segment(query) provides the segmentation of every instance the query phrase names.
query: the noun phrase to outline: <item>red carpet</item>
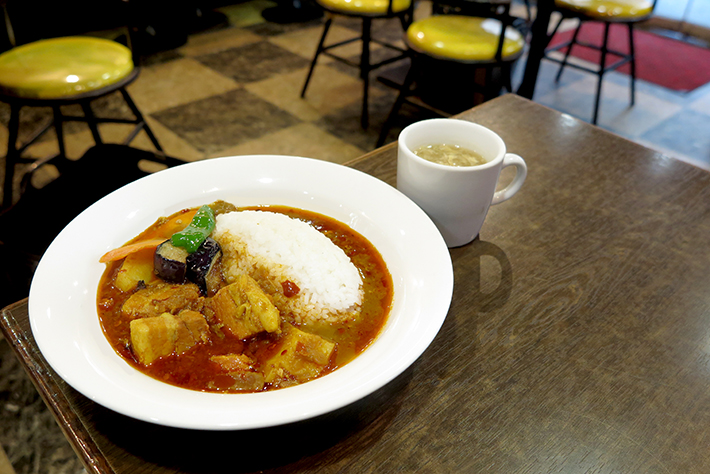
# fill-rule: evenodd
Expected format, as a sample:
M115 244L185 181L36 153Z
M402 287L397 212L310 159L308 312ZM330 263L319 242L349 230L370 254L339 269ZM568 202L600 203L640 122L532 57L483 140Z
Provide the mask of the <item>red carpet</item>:
M685 92L690 91L710 81L710 50L673 39L635 29L634 34L636 53L636 78L673 90ZM628 28L624 25L611 25L610 31L609 48L624 52L628 52ZM584 23L577 40L601 45L603 34L603 23ZM573 56L598 64L600 60L600 52L586 47L575 46L572 51ZM573 34L572 30L556 34L549 45L553 46L570 40ZM629 74L629 65L625 64L616 70ZM610 54L607 58L607 64L619 58ZM564 47L560 52L565 53Z

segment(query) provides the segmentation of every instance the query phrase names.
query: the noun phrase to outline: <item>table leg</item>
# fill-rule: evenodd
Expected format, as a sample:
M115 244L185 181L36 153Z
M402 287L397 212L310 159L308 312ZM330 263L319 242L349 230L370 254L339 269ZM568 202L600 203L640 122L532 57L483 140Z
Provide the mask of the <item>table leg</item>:
M529 51L522 82L518 89L517 94L528 99L532 99L534 94L535 87L541 61L544 56L545 49L550 41L550 38L547 33L549 23L554 6L554 0L539 0L537 3L537 13L531 29L532 36Z

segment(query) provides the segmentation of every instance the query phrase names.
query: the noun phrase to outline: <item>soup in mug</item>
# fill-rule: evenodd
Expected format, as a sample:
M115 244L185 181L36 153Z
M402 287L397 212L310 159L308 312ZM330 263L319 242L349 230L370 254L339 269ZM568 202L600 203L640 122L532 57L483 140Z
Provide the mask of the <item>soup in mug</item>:
M482 155L472 150L457 145L445 144L431 144L421 146L412 151L414 154L428 161L444 165L459 167L474 166L485 164L487 161Z

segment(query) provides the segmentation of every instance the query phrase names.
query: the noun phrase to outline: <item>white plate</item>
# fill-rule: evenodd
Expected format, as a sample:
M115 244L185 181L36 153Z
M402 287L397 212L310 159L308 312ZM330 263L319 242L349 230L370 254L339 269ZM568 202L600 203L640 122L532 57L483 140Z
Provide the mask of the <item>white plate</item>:
M70 385L95 402L130 417L167 426L196 429L229 430L272 426L306 419L340 408L372 393L399 375L423 353L439 330L448 312L453 290L453 272L450 256L442 237L425 213L396 189L364 173L343 166L311 159L281 156L261 155L214 159L182 165L145 177L108 195L80 214L58 235L41 260L31 285L29 304L31 328L42 353L54 370ZM105 266L97 261L104 253L125 243L160 218L184 208L212 202L220 198L238 206L262 204L288 205L325 214L347 224L370 240L383 256L394 281L393 307L385 328L375 342L351 363L321 378L299 386L258 394L221 394L192 391L165 384L138 372L115 353L101 330L96 309L97 286Z

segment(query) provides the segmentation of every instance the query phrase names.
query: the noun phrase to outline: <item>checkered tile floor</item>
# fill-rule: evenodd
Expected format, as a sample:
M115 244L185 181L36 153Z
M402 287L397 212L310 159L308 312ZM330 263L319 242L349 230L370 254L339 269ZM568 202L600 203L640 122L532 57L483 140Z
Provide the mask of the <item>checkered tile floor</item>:
M637 79L636 100L632 108L629 103L630 91L629 76L615 71L604 75L598 126L640 144L710 171L710 83L686 93L674 91ZM534 101L588 122L591 120L597 79L595 75L579 71L572 68L566 68L559 83L554 82L558 64L543 60L538 78Z
M322 20L284 25L265 22L259 12L275 4L267 0L254 0L220 8L230 21L228 26L191 35L184 46L145 58L140 76L128 89L168 154L190 161L239 154L284 154L306 156L336 162L344 162L373 149L381 126L395 98L395 92L373 80L370 97L370 126L366 131L359 127L362 87L356 70L324 56L320 59L305 99L300 99L300 91L322 29ZM628 77L613 73L606 76L599 126L670 155L710 169L710 139L706 132L710 123L710 85L687 94L676 93L641 81L636 107L628 107ZM543 62L534 100L589 122L591 115L595 77L569 68L559 85L553 82L554 64ZM67 147L70 157L80 157L93 142L87 125L76 123L67 126ZM96 115L131 116L117 93L99 101L95 105ZM337 18L328 40L333 42L356 35L360 25L356 19ZM49 119L49 110L25 108L22 115L22 137L27 135L34 125ZM51 132L28 150L32 156L47 156L56 151L55 135ZM394 21L376 23L375 34L401 43L401 27ZM125 125L103 124L100 128L106 142L120 142L129 133ZM419 111L405 109L402 120L389 136L393 141L402 125L428 116ZM6 143L9 108L0 103L0 142ZM359 43L340 47L338 54L358 58ZM152 149L146 135L141 133L132 144L141 148ZM522 59L516 69L516 78L520 79L524 63ZM422 3L418 14L426 14L428 6ZM382 48L376 54L383 55L386 49Z

